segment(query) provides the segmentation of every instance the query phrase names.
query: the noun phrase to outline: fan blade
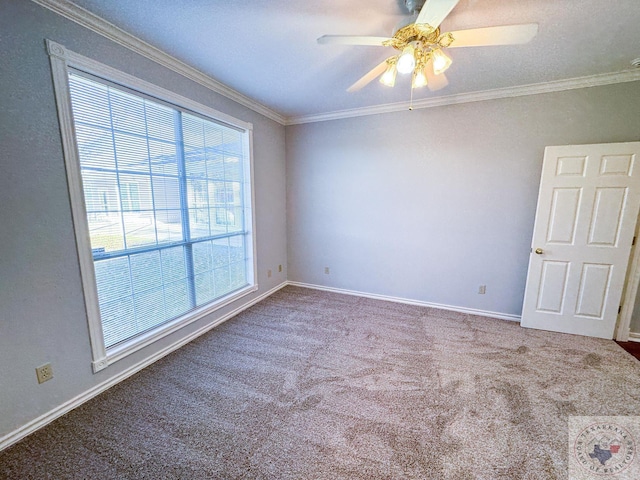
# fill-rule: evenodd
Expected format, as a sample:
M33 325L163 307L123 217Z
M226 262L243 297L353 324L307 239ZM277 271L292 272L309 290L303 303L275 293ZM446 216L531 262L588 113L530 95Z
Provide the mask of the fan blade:
M347 89L347 92L353 92L357 91L361 89L372 81L386 70L388 65L387 60L385 60L379 64L367 73Z
M425 70L427 78L427 87L432 91L436 91L446 87L449 82L444 73L438 75L434 74L432 62L433 61L429 60L426 65Z
M449 48L462 47L504 45L523 44L527 43L533 39L537 33L538 29L538 24L526 24L506 26L499 26L462 30L450 32L454 39Z
M427 0L420 12L415 22L417 24L427 24L434 28L437 28L445 18L457 4L460 0Z
M318 44L352 45L375 46L382 46L384 41L390 40L391 39L388 37L360 36L344 35L325 35L317 39Z

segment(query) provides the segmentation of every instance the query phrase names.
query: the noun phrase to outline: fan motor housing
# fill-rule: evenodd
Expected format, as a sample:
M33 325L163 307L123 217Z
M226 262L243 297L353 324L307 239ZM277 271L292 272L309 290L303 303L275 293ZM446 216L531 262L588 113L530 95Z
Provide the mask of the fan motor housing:
M420 11L424 5L426 1L427 0L404 0L404 2L405 6L409 13L414 14Z

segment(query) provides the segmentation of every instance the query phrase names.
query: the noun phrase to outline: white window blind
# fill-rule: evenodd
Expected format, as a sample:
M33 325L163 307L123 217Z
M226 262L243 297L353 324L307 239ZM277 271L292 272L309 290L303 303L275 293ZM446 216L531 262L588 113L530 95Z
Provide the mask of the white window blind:
M192 310L220 299L248 285L251 273L248 208L246 132L75 71L69 69L69 85L98 296L105 347L109 348L184 315Z

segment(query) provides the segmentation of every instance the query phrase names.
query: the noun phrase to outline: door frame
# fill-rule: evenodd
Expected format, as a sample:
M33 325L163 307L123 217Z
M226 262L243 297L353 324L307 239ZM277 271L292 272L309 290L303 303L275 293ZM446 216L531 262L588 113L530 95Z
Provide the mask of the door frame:
M618 318L614 337L616 341L624 342L629 341L631 319L637 299L638 290L640 286L640 249L638 243L640 239L640 211L639 213L635 233L636 242L632 249L625 282L623 295L621 301L622 308Z

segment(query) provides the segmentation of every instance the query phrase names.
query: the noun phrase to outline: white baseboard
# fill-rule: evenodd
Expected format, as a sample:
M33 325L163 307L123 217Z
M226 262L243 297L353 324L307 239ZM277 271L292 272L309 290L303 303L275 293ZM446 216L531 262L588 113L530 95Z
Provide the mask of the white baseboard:
M0 438L0 451L6 448L72 410L113 386L181 347L271 295L285 286L288 282L284 282L247 302L225 315L191 333L191 334L178 340L172 344L155 353L120 373L80 394L4 436Z
M482 316L499 319L520 322L521 317L517 315L468 308L427 302L404 298L363 292L304 283L300 282L288 281L288 285L319 290L374 299L406 304L428 307Z
M629 332L628 341L640 342L640 333Z

